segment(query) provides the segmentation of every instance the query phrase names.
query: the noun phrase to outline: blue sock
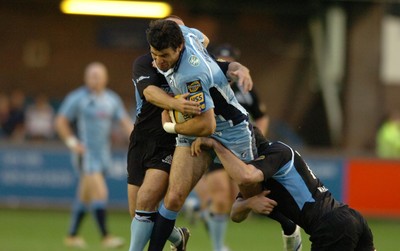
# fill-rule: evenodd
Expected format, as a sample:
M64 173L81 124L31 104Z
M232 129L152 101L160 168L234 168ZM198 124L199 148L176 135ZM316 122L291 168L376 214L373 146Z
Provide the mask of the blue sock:
M213 245L213 250L216 251L220 251L222 250L224 246L224 242L227 225L227 222L228 218L226 214L214 214L210 213L210 215L206 218L208 225L210 237Z
M78 232L80 226L83 219L86 214L87 210L86 206L83 202L79 201L75 201L72 208L72 214L69 232L70 237L71 236L76 236Z
M157 214L157 212L150 212L146 211L136 210L136 213L134 219L132 220L131 227L131 239L129 251L140 251L144 250L145 247L150 238L153 229L154 223L155 218Z
M93 201L91 204L91 208L93 211L94 217L97 223L101 233L103 237L107 236L108 232L106 226L106 202L104 201Z
M157 215L157 216L151 237L151 238L148 251L158 251L163 250L163 248L168 238L169 238L174 227L178 212L172 211L165 208L164 204L162 204Z

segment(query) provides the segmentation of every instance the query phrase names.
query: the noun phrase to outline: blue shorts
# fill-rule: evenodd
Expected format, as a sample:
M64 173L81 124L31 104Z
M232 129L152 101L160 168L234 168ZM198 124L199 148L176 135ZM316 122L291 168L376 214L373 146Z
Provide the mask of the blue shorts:
M257 155L257 152L255 144L254 136L251 124L246 121L244 121L232 127L227 127L220 131L216 131L210 136L218 141L235 154L237 157L246 162L255 159ZM192 143L197 137L183 136L185 135L179 135L176 139L176 146L183 146L190 147ZM220 160L216 156L213 162L221 164Z

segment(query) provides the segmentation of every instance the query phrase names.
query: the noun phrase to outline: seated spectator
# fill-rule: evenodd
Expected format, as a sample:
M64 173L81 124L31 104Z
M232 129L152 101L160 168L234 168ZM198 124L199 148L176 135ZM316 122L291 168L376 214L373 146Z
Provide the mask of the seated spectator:
M15 141L20 141L24 139L24 123L25 95L21 90L14 90L10 96L10 102L9 100L10 106L9 115L3 126L3 131L6 136Z
M8 96L4 93L0 93L0 138L4 138L5 136L4 125L5 127L6 123L8 120L10 109L9 105L9 101Z
M27 107L25 114L25 122L26 138L33 140L46 140L53 139L55 132L53 124L54 124L54 119L55 113L46 96L40 93L35 99L33 104Z
M383 123L378 130L376 140L376 152L379 157L386 158L395 158L400 159L400 111L393 111Z

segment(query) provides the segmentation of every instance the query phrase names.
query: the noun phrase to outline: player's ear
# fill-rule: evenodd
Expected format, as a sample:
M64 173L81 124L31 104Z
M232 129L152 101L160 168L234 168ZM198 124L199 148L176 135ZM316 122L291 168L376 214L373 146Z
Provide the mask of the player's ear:
M179 45L177 49L178 49L179 52L181 52L183 48L184 44L183 43Z

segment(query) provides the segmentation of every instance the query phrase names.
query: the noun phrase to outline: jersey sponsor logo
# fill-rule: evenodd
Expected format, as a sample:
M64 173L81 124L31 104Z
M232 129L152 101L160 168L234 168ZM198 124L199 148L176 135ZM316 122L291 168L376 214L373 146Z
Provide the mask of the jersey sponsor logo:
M200 65L200 61L198 57L194 55L191 55L188 59L189 64L195 67L199 66Z
M196 93L194 92L202 91L202 87L201 82L200 80L196 80L192 82L186 83L188 91L191 93Z
M206 108L205 103L205 97L202 89L202 85L200 80L196 80L191 82L186 83L187 88L189 93L191 94L189 98L189 100L193 101L198 102L200 103L200 107L203 111Z
M199 93L192 95L188 98L192 101L193 101L201 103L204 102L204 96L203 92L199 92Z

